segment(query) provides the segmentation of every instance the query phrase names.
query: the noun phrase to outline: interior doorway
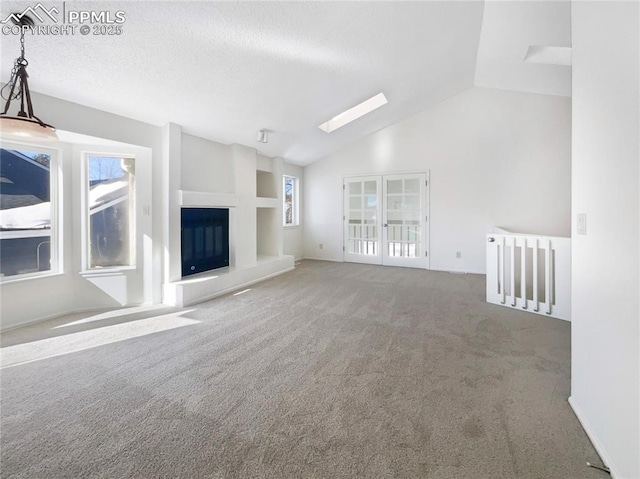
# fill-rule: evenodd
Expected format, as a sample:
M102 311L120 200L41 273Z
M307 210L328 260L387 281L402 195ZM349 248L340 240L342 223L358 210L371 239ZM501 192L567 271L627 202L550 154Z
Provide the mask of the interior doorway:
M343 209L344 231L344 261L351 262L421 268L429 268L428 215L428 172L362 176L344 178L343 187L344 196Z

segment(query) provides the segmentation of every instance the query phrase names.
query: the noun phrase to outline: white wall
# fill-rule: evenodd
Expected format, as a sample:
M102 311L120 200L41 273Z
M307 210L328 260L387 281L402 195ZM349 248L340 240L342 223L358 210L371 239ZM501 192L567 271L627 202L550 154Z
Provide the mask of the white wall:
M471 88L427 110L365 138L339 152L304 168L305 192L304 256L342 261L342 176L393 172L430 170L430 250L431 269L485 273L485 236L496 225L518 232L562 236L570 236L570 188L571 104L568 98L480 88ZM456 251L462 251L462 259L456 259Z
M183 133L182 138L182 153L181 186L182 190L224 193L234 193L234 167L229 147L225 145Z
M572 240L572 390L571 404L615 478L635 479L640 477L640 337L640 230L639 179L640 135L639 111L640 105L639 42L640 14L638 2L589 2L573 1L572 7L573 51L573 183L572 206L574 214L587 214L587 235L578 235L574 225Z
M303 241L304 219L304 185L303 168L299 166L290 164L285 162L283 169L283 174L289 176L298 177L299 203L299 226L293 226L283 227L283 250L285 255L293 255L295 259L301 259L303 256Z
M63 244L57 274L35 278L5 279L0 288L1 300L1 328L6 329L73 311L106 308L115 308L125 305L135 305L152 302L153 246L143 239L152 235L152 216L143 214L143 210L152 203L152 161L150 149L125 145L95 138L89 144L79 143L88 138L60 132L66 138L78 136L75 143L59 142L50 147L57 151L57 163L61 174L57 197L53 204L60 214L55 224ZM107 272L98 270L84 271L83 256L86 252L82 223L83 200L80 186L84 180L82 165L85 152L132 155L136 158L136 207L135 224L136 232L135 255L136 269L119 269ZM46 147L2 141L3 147L22 148L28 151L46 151Z

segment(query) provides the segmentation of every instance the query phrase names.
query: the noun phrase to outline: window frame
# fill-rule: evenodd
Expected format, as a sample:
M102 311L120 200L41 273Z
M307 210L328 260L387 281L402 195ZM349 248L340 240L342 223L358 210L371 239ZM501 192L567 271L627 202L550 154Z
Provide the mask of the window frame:
M49 270L5 276L0 276L0 284L57 276L64 273L63 243L62 212L63 201L62 194L63 190L62 159L62 150L56 145L47 143L25 142L0 138L0 146L4 149L33 152L43 153L49 156L49 192L50 214L50 227L47 235L41 235L32 232L20 237L18 232L0 232L0 240L4 235L16 238L26 238L36 236L50 236L50 266Z
M81 269L80 274L84 276L91 276L103 274L111 274L119 272L131 271L137 269L137 238L136 234L137 226L137 189L134 185L133 192L130 197L131 203L130 207L129 230L129 234L130 260L128 265L120 265L100 267L91 266L90 256L91 252L90 239L91 234L90 229L91 224L89 202L90 185L89 174L89 161L91 157L102 157L109 158L132 159L137 169L137 162L136 155L132 153L126 153L102 150L83 150L81 153L81 192L82 196L81 203Z
M282 223L284 228L292 228L299 227L299 178L291 175L283 175L282 192ZM286 219L286 183L288 179L293 180L292 185L293 190L292 193L292 222L287 224Z

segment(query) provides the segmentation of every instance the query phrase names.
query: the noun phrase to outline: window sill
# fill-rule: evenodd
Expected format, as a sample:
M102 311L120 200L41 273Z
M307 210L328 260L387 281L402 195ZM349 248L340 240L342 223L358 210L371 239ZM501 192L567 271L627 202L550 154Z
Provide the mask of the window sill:
M297 224L295 225L283 225L283 229L296 229L301 227L301 225Z
M0 277L0 285L17 283L50 278L58 277L64 275L64 272L45 272L41 273L32 273L21 275L17 275L4 277Z
M134 271L137 269L136 266L121 266L117 267L110 267L90 269L85 269L80 271L79 274L84 277L90 277L111 276L122 275L130 271Z

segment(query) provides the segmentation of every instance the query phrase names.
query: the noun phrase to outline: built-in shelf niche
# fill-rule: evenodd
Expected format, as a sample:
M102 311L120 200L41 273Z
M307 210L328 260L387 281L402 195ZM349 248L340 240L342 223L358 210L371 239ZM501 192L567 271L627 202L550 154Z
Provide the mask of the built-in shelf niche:
M278 236L275 230L279 224L278 219L278 210L273 208L256 208L257 226L256 232L257 234L257 257L264 257L279 256L279 250L277 240Z
M257 187L256 196L259 198L272 198L274 199L278 197L277 183L274 174L271 172L266 171L256 170L256 189Z

